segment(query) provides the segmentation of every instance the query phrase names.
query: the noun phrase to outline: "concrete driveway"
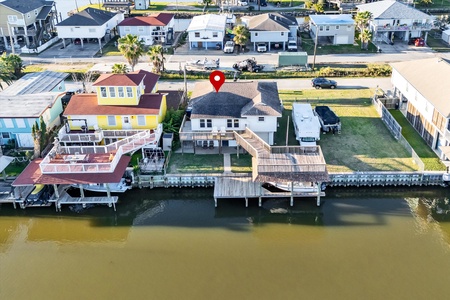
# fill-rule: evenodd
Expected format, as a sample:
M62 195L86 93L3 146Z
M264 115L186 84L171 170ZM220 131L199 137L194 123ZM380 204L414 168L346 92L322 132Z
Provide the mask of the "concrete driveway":
M94 57L99 50L99 46L97 41L93 42L84 43L83 47L80 45L76 45L72 43L69 44L70 39L66 39L66 46L64 49L62 41L59 42L54 45L37 56L40 58L66 58L70 59L75 58L89 58ZM106 42L102 42L102 46L103 48Z

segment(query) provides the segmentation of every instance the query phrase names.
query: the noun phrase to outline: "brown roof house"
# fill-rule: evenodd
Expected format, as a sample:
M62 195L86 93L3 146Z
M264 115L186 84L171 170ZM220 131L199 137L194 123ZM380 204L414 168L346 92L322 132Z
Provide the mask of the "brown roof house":
M283 108L278 93L277 84L273 82L261 82L249 81L247 82L225 82L217 93L209 82L197 83L187 110L187 113L180 132L180 139L183 143L183 147L196 146L236 146L233 132L243 132L246 128L250 129L271 146L274 142L274 134L277 130L278 120L282 115Z
M174 14L166 13L159 13L148 16L142 16L127 18L118 24L118 30L121 37L131 34L139 36L143 40L146 45L152 45L155 43L165 43L173 40Z

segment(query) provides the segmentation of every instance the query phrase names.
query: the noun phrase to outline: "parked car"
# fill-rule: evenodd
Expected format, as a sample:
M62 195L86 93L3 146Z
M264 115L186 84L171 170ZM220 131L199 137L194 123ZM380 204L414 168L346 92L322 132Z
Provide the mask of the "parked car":
M258 43L257 46L257 52L265 52L267 51L267 47L265 43Z
M239 0L238 3L239 6L247 6L248 4L248 2L247 1L243 1Z
M235 45L233 41L227 41L225 44L223 51L225 53L233 53L234 51Z
M253 58L249 59L246 59L242 61L235 63L233 66L234 69L240 71L246 71L255 72L257 73L263 70L264 66L262 65L257 64L256 60Z
M337 82L333 80L330 80L322 77L318 77L313 79L312 78L311 85L317 89L324 88L328 88L333 89L337 87Z
M288 51L292 52L296 52L297 50L297 41L294 39L292 39L288 41Z

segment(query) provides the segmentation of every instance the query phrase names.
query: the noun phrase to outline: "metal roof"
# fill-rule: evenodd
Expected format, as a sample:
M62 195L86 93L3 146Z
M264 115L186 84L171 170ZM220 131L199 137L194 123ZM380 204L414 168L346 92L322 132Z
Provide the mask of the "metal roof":
M188 27L187 32L201 30L214 30L221 31L225 30L227 17L223 15L215 15L210 14L206 15L194 16Z
M354 21L351 14L340 14L338 15L309 15L310 19L314 24L319 25L350 25L354 24Z
M4 90L0 95L16 95L35 94L49 92L53 90L56 86L66 79L70 75L67 73L48 71L43 72L39 72L26 74Z
M60 93L55 92L53 93L33 94L23 95L6 95L0 94L0 118L36 118L40 117L45 110L53 105L57 98Z

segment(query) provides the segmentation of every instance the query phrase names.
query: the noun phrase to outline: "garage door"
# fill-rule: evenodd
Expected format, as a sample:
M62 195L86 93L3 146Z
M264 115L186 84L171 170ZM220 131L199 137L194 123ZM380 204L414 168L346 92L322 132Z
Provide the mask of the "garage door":
M30 133L23 133L21 134L16 134L16 136L19 148L20 147L29 148L33 148L34 146L34 142L32 137Z
M345 35L339 35L341 36L337 36L335 37L336 41L335 44L347 44L348 42L348 37Z

